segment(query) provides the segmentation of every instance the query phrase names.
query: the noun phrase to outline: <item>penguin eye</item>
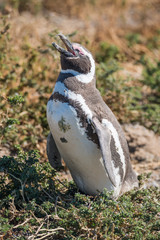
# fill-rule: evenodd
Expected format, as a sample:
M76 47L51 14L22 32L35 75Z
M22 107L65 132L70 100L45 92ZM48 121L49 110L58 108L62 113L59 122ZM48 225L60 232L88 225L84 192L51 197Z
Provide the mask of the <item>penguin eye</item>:
M77 54L84 55L84 53L79 49L77 47L75 50L79 53Z

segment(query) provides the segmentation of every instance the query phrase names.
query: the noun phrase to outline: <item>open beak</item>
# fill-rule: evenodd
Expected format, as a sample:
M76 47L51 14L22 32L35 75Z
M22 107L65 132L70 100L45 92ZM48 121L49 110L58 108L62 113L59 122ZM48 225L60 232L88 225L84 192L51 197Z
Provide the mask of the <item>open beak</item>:
M59 52L67 57L72 57L77 56L77 54L72 45L70 41L62 34L58 34L58 35L65 45L67 49L67 50L64 49L55 43L53 42L52 44Z

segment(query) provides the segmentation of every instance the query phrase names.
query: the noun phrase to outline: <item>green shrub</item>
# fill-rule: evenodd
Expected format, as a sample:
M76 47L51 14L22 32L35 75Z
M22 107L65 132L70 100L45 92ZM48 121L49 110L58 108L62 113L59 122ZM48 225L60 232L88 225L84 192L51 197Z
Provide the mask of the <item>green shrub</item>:
M95 58L96 56L96 61L99 63L103 62L106 63L109 59L116 58L118 57L119 51L118 47L114 45L110 44L107 42L101 42L99 46L99 51L97 52Z
M136 44L137 44L141 43L140 34L136 33L128 33L126 36L127 41L128 39L128 46L131 47Z
M18 152L17 157L5 156L0 159L0 213L1 217L0 228L0 234L9 239L17 238L15 239L36 239L43 236L47 239L113 239L159 239L160 220L159 219L160 206L158 203L160 194L158 188L153 188L134 190L125 194L116 200L112 199L110 194L106 191L95 197L92 197L79 193L75 185L71 181L70 183L65 180L60 181L56 172L48 163L40 163L40 157L37 151L24 152L17 146Z

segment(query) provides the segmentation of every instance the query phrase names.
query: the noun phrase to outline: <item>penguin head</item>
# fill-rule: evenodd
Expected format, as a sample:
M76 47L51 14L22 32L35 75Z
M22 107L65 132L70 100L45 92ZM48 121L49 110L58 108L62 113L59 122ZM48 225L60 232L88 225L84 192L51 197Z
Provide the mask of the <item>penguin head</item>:
M72 70L76 72L78 73L76 74L85 74L92 73L94 76L95 70L95 63L91 53L84 47L81 45L77 43L72 43L62 34L60 34L58 35L65 45L67 49L67 50L64 49L55 43L52 43L53 46L60 52L61 58L61 66L62 70Z

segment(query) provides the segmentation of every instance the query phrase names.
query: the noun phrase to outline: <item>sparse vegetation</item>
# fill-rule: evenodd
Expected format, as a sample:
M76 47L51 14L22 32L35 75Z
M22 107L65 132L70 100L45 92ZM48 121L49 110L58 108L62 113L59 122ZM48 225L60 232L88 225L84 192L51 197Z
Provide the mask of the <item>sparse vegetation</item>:
M128 40L128 46L131 47L135 44L137 44L141 43L140 36L138 33L130 33L126 35L126 39Z
M0 28L0 146L8 148L11 154L3 156L0 160L0 239L33 239L37 240L44 239L120 239L160 240L160 219L159 190L155 187L136 189L122 196L117 200L112 200L110 195L106 191L95 198L81 194L73 183L66 180L60 180L59 173L52 169L46 159L46 139L49 130L46 118L46 105L59 71L59 57L50 44L56 36L59 30L48 31L48 35L39 41L39 46L30 43L30 39L24 35L17 44L18 39L14 39L14 33L12 23L7 17L8 6L19 12L29 11L33 14L40 14L43 8L55 8L57 2L31 0L27 2L18 0L19 1L7 1L0 6L1 11ZM100 30L97 22L97 30L93 45L86 36L81 35L77 38L95 54L97 73L97 85L104 99L114 112L120 123L139 122L156 133L160 134L160 63L158 59L160 35L158 27L150 32L149 36L142 30L133 31L126 29L115 36L114 29L110 32L104 27L104 36ZM93 7L106 8L106 1L83 1L78 5L79 1L75 1L75 10L70 1L66 1L64 12L67 16L75 16L77 13L80 19L84 18L85 11L92 11ZM142 68L142 73L136 78L132 73L128 76L121 74L127 62L131 62L133 66ZM115 6L124 10L128 5L127 1L114 1ZM80 34L74 31L67 34L73 40ZM60 11L60 6L57 5L56 13ZM59 127L64 128L64 120ZM78 11L83 4L83 11ZM106 40L108 33L110 37Z

